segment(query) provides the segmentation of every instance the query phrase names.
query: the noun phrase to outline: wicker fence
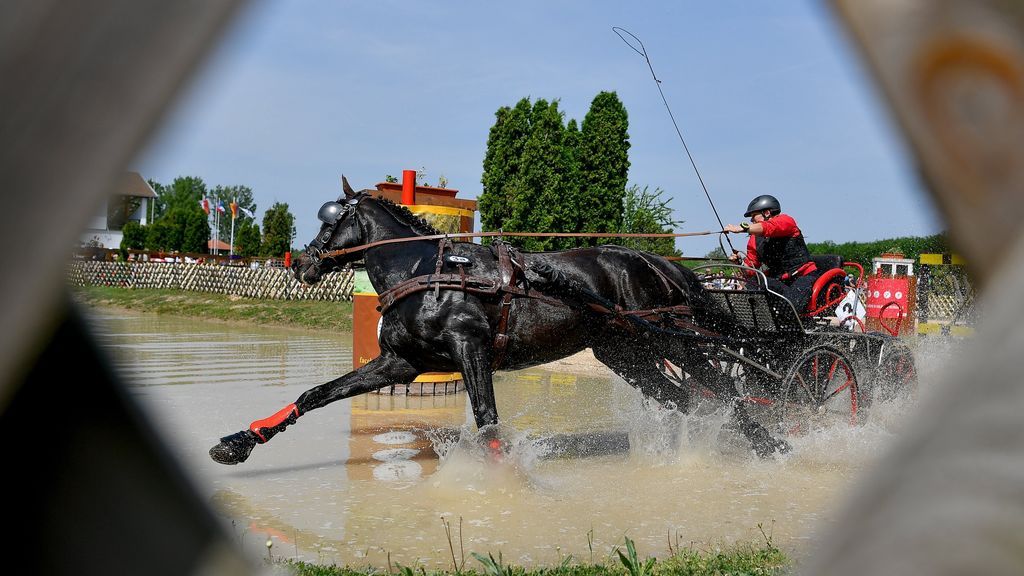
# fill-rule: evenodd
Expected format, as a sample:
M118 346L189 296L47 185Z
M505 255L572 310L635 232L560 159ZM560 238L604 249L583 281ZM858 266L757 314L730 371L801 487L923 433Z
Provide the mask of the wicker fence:
M209 292L261 299L341 301L352 300L354 274L350 268L323 277L320 282L312 286L306 286L296 281L289 270L281 268L261 268L183 263L174 263L87 261L77 260L71 262L68 269L68 281L75 286L108 286L130 288L157 288Z
M943 295L932 295L928 300L928 317L935 320L949 320L954 318L964 305L962 298L958 296L942 294Z

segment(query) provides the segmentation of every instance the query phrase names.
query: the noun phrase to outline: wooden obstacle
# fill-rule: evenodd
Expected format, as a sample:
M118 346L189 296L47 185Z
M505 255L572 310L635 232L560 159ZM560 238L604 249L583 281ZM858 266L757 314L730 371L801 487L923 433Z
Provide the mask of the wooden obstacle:
M72 286L106 286L133 289L173 289L224 294L256 299L340 301L351 301L354 275L350 268L326 275L316 285L308 286L296 281L289 269L270 267L255 268L209 264L73 260L69 266L66 274Z

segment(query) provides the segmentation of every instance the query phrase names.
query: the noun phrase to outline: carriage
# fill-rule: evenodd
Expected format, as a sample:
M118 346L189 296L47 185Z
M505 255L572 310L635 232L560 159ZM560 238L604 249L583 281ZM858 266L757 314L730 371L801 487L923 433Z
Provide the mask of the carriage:
M552 252L520 252L500 240L489 245L451 241L459 237L535 234L531 233L442 234L401 205L353 190L343 178L344 195L320 208L321 230L292 267L298 280L311 285L325 275L361 258L378 293L382 318L378 334L382 354L360 368L303 392L292 404L236 433L224 437L209 452L219 464L243 463L257 444L265 443L307 413L341 399L409 381L424 371L462 372L476 424L491 445L501 448L492 375L495 370L515 370L543 364L590 347L596 358L650 399L686 412L695 397L710 396L733 405L733 418L759 456L789 450L789 443L775 436L803 432L830 418L860 423L869 404L909 387L917 377L912 354L893 333L868 333L857 320L837 321L834 311L846 294L859 287L864 270L833 257L819 257L818 268L825 271L816 281L809 310L799 311L781 295L770 290L762 273L745 267L719 265L689 270L655 255L611 245ZM860 270L857 278L847 273L850 267Z
M733 382L742 400L763 424L787 435L806 433L816 427L846 422L852 425L863 423L872 403L891 399L914 388L917 376L913 353L898 336L903 314L901 310L894 325L881 324L883 331L867 331L863 322L842 305L857 297L863 282L863 268L831 254L812 257L820 270L825 270L814 285L807 310L798 311L788 299L770 289L762 272L739 265L712 264L694 268L709 297L736 320L723 334L679 334L702 347L718 373ZM662 372L665 377L701 396L714 396L713 392L693 380L680 368L665 359Z

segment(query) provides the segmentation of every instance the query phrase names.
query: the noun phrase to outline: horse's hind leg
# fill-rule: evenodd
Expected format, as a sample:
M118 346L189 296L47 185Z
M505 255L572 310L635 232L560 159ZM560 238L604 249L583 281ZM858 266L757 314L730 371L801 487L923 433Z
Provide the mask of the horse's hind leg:
M690 402L690 391L668 380L660 371L661 355L638 349L638 347L618 342L618 343L596 346L592 349L596 358L603 363L630 385L636 388L645 396L654 400L663 406L671 407L683 413L689 412Z
M290 425L295 423L299 416L335 401L382 388L389 385L411 381L418 373L405 359L386 354L376 358L364 366L339 378L306 391L293 403L288 405L269 417L252 422L248 429L223 437L209 452L212 459L223 464L236 464L245 461L255 446L266 442Z
M739 429L751 443L753 449L758 456L764 458L776 452L783 453L790 451L790 446L786 441L774 437L750 415L735 382L731 377L712 365L704 355L690 353L681 362L681 367L706 388L713 392L715 396L724 401L733 401L733 416Z

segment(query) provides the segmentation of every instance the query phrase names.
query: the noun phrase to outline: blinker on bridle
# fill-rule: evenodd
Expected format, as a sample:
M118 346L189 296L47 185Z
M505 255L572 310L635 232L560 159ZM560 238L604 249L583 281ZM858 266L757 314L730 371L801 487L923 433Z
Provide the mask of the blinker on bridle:
M325 246L333 236L339 223L349 213L353 211L360 198L352 198L342 203L334 201L329 201L323 204L318 212L318 219L329 226L322 233L314 239L310 245L306 247L305 252L312 261L313 265L319 267L321 263L321 255Z

